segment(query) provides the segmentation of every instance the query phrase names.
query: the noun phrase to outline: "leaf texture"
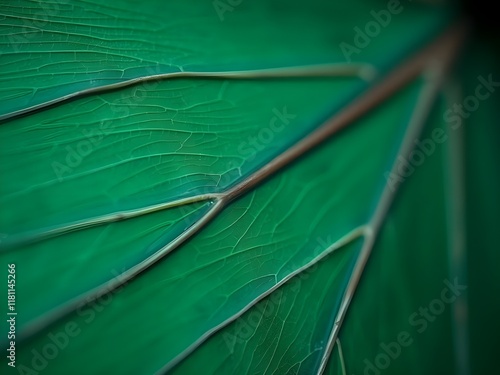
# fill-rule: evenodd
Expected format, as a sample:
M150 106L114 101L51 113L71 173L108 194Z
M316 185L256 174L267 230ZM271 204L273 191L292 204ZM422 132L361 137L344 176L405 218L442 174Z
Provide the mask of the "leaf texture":
M490 144L488 166L465 175L463 163L472 163L485 140L469 127L467 139L443 120L443 115L456 98L443 88L453 44L438 37L452 28L455 10L443 4L401 3L401 10L348 62L339 45L354 40L356 28L369 23L387 3L357 0L354 4L320 1L233 2L222 14L217 1L71 2L9 1L2 5L0 95L0 200L1 264L17 264L17 373L78 374L233 374L327 374L366 373L367 363L375 363L384 346L406 331L412 343L378 370L387 373L467 374L480 369L486 356L469 349L480 339L470 329L483 329L476 319L470 327L465 315L470 305L462 294L419 332L411 318L420 307L429 305L454 279L467 282L464 252L482 231L464 220L463 207L480 217L487 209L465 204L481 193L475 184L463 192L463 179L484 179L498 154ZM388 178L423 140L435 139L436 130L442 139L415 169L397 183ZM471 299L477 302L470 312L481 317L479 261L472 256ZM492 124L491 100L468 121ZM346 128L313 138L339 121ZM484 195L492 198L497 177ZM484 241L489 253L494 240Z

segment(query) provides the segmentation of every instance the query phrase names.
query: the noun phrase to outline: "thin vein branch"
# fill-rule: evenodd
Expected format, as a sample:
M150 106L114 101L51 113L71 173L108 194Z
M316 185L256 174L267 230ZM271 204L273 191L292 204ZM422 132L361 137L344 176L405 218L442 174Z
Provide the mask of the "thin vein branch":
M340 366L341 364L342 375L347 375L344 358L341 344L339 339L337 337L336 341L338 349L339 354Z
M63 305L56 308L28 325L21 338L25 339L73 311L77 308L113 291L153 265L159 260L174 250L200 230L218 214L226 204L247 192L259 183L289 164L357 119L376 106L418 75L428 61L429 57L437 53L440 48L454 38L454 33L448 33L422 53L411 59L373 87L325 123L317 130L277 157L243 181L219 196L211 210L199 221L159 251L114 279L97 287L82 295L76 297ZM205 334L189 348L195 347L213 333L231 321L226 321ZM285 282L294 275L303 270L299 269L281 282ZM231 322L246 311L244 309L232 318ZM244 78L259 78L254 75ZM253 300L252 305L258 302ZM363 228L364 233L367 228Z
M453 28L428 49L421 54L417 60L419 69L428 82L423 86L398 154L404 156L408 156L415 146L413 141L421 132L443 82L445 70L449 68L456 55L464 37L464 28L460 25ZM397 190L387 184L383 192L374 214L369 223L369 230L364 243L345 291L317 373L322 375L325 370L347 311L355 293L379 231L382 225ZM395 173L398 165L395 159L391 172ZM398 71L406 73L405 69Z
M153 265L195 234L216 216L223 207L223 202L218 200L204 217L198 221L172 241L161 249L133 267L105 283L89 291L70 300L64 304L56 308L39 318L28 324L21 334L20 340L24 340L38 332L44 328L83 306L120 287Z
M177 365L188 356L198 347L210 337L239 318L252 307L282 286L294 277L304 272L337 250L343 247L366 234L367 226L361 226L354 229L336 241L315 258L308 263L287 275L283 279L278 282L271 288L257 297L241 310L207 332L191 345L163 367L157 374L165 374Z
M377 73L375 66L365 63L336 63L334 64L327 64L303 66L253 70L229 71L207 72L190 72L186 71L147 75L123 81L78 91L32 106L5 114L0 115L0 121L15 118L53 105L84 96L101 93L126 87L140 83L152 81L160 81L170 79L190 78L221 79L235 79L239 80L254 79L286 78L311 77L326 77L349 76L358 77L369 82L376 77Z
M33 243L69 233L102 225L122 221L176 207L193 203L204 201L215 201L220 199L220 194L214 193L212 194L203 194L149 206L131 210L116 212L83 220L81 220L65 225L32 233L18 235L18 239L11 239L5 242L0 250L0 252L6 252L14 250L21 250L25 246Z

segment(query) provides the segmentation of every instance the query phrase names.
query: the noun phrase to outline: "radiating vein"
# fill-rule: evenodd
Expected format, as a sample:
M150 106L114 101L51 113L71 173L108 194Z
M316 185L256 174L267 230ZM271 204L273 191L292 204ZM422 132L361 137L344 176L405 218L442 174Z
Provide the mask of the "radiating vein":
M63 305L58 307L32 322L27 325L20 338L25 339L33 335L40 330L65 316L79 307L91 302L106 294L111 292L127 282L151 266L193 235L216 215L222 208L222 201L215 202L211 209L198 221L171 242L141 262L116 277L101 285L89 291L70 300Z
M0 121L17 117L23 115L76 98L118 89L133 85L140 83L170 79L190 78L211 79L236 79L240 80L251 79L260 79L306 77L335 77L339 76L358 77L367 81L371 81L375 78L377 73L375 67L369 64L348 63L338 63L334 64L328 64L253 70L229 71L207 72L192 72L186 71L148 75L123 81L78 91L29 107L2 115L0 115Z
M241 310L207 332L191 345L169 362L161 369L158 372L158 374L165 374L179 363L210 337L240 317L252 307L278 289L294 277L310 268L337 250L365 235L367 228L366 226L361 226L351 231L333 243L319 255L303 266L290 273L268 290L257 297Z
M76 231L86 229L100 225L126 220L145 215L175 207L202 201L216 201L221 195L213 192L212 194L203 194L140 208L132 210L122 211L78 221L66 225L51 229L39 231L32 234L21 234L18 239L10 239L0 248L0 252L4 252L16 250L29 244Z
M443 82L445 70L449 68L460 47L464 34L463 26L459 25L453 28L434 44L434 46L420 55L419 67L427 82L422 89L403 140L397 155L408 156L415 146L413 140L417 138L421 132ZM374 243L395 195L397 189L387 184L382 194L374 214L369 224L366 238L345 291L338 311L324 352L317 373L322 375L325 370L342 324L372 250ZM391 172L396 173L399 162L395 159Z
M425 66L430 56L434 55L441 47L454 37L455 30L446 34L435 43L421 53L404 63L387 77L381 80L337 114L328 120L319 128L239 183L223 192L210 211L198 222L189 228L173 241L151 256L114 279L101 285L82 295L78 296L62 306L56 308L30 324L24 333L25 337L31 335L69 313L79 306L90 302L103 295L112 291L147 269L166 255L171 252L199 231L219 213L228 203L247 192L266 179L294 161L336 133L344 128L392 95L418 75ZM230 322L229 320L205 334L188 349L187 353L213 333ZM297 273L292 273L283 279L287 280ZM268 71L262 75L269 75ZM244 78L257 78L250 76Z
M341 344L339 339L337 337L336 342L337 346L339 355L339 359L341 367L342 373L342 375L347 375L344 359L342 348Z

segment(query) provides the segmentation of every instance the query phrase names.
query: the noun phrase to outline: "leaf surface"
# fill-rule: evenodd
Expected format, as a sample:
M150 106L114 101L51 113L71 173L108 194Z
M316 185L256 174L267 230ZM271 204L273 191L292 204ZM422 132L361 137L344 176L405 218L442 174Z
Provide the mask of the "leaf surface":
M127 2L103 4L90 1L45 3L18 1L2 4L0 118L0 201L1 263L16 263L18 298L18 365L53 374L148 374L152 373L337 374L366 372L367 361L378 366L377 355L404 330L413 341L384 368L385 373L467 373L469 355L466 319L459 314L469 307L464 296L449 304L420 333L411 317L422 306L428 306L454 278L465 276L464 238L456 234L467 229L475 239L479 230L455 218L463 216L462 134L443 122L451 101L440 80L452 57L453 43L439 37L451 27L455 12L446 5L406 3L361 47L356 41L357 27L365 28L379 18L388 3L357 0L354 4L320 1L233 2L222 14L215 1ZM418 149L424 161L396 182L390 178ZM425 153L420 140L434 140L437 130L446 141L434 143L434 151ZM347 56L341 43L351 43L359 51ZM468 144L475 151L481 143L474 134ZM480 355L471 351L473 369ZM46 363L37 363L35 353L41 353ZM56 342L57 355L46 354Z

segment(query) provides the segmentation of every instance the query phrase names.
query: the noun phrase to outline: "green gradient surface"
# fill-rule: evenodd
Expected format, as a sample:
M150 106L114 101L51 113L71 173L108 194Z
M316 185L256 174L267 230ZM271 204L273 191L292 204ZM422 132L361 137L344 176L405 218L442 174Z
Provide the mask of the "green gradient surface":
M470 61L476 53L469 52L454 79L459 88L441 90L430 113L424 113L424 132L407 140L426 81L419 76L345 128L227 204L212 217L217 199L320 127L415 52L436 39L455 19L454 10L445 5L405 1L360 47L355 35L389 13L387 1L188 1L37 2L0 0L0 246L0 273L5 280L7 264L16 264L16 369L1 361L2 374L76 374L317 374L323 357L327 359L326 374L363 374L373 367L382 374L480 374L492 368L495 319L499 308L494 273L499 262L495 236L499 184L495 92L467 118L466 127L456 130L443 116L452 103L474 93L479 77L494 73L494 62L486 57ZM231 71L283 68L310 65L363 63L375 76L205 78L197 76L151 80L118 87L113 84L164 73ZM402 182L387 212L375 217L391 184L385 176L399 159L404 140L421 150L421 141L432 139L437 128L446 136ZM356 264L370 238L375 218L382 225L332 352L327 345ZM419 309L429 307L454 280L468 289L423 324ZM171 248L169 253L115 290L102 290L105 284L126 278L132 270ZM384 348L403 335L411 342L391 357ZM355 45L358 51L346 57L341 43ZM11 344L3 333L0 340L3 353ZM15 114L39 105L47 106L20 116ZM94 300L88 296L98 290L105 294ZM77 95L90 88L100 88L99 92ZM2 318L1 332L8 332L8 323ZM150 213L151 206L172 204ZM93 225L76 228L75 222Z

